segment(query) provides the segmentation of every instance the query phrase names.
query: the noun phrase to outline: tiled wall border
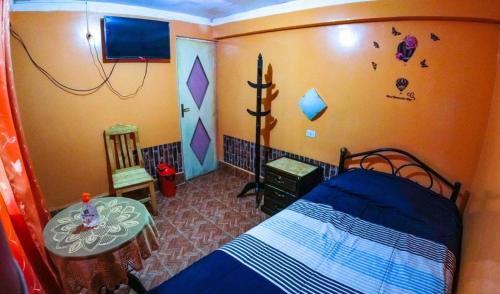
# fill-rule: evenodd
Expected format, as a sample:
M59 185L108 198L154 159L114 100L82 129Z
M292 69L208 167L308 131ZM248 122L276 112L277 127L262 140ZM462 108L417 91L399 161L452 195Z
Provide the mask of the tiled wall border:
M254 172L254 157L255 143L226 135L223 136L224 162L225 162L251 172ZM264 163L275 159L284 156L322 167L323 169L323 176L325 180L329 179L335 175L337 171L337 166L299 155L270 147L261 146L261 169L264 174Z
M180 141L144 148L142 150L146 170L156 179L156 167L158 163L163 162L175 168L178 173L183 172L183 167L181 143ZM254 173L254 152L255 144L252 142L226 135L223 136L224 162ZM264 171L263 165L267 162L283 156L285 156L322 167L324 179L328 179L335 175L337 170L337 166L293 153L269 147L261 146L261 170Z
M156 171L156 167L158 163L163 162L175 168L178 173L183 173L183 167L181 142L173 142L165 144L143 148L142 151L145 168L155 179L157 178ZM225 135L223 136L224 158L224 162L231 165L238 167L250 172L254 172L254 150L255 146L252 142ZM285 151L267 147L261 147L261 170L264 172L263 166L265 162L275 159L279 157L285 156L322 167L324 179L328 179L335 175L337 170L336 166L306 157L291 153ZM52 216L63 208L51 211Z
M152 177L157 178L156 171L156 167L158 163L165 163L175 168L178 173L183 172L183 166L181 146L181 142L175 142L144 148L143 147L142 152L145 168Z

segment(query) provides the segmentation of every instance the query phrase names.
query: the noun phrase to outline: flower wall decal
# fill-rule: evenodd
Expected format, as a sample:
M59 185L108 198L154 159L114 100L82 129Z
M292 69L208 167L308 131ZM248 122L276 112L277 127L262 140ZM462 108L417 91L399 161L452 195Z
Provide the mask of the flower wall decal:
M418 41L417 38L411 35L407 35L402 42L399 43L397 49L396 58L401 61L406 62L412 57L418 45Z

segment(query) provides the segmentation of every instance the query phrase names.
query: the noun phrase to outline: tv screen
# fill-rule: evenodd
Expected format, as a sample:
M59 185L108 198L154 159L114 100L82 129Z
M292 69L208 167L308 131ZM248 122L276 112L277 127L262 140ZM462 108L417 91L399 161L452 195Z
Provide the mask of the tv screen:
M103 22L103 37L104 61L139 61L146 59L153 61L168 61L170 58L170 42L169 23L160 21L109 16L105 16Z

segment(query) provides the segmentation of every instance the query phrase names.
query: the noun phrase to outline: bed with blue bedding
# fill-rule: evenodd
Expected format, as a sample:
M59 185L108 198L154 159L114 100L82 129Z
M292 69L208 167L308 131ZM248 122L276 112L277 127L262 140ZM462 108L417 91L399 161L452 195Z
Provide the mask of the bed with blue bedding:
M194 264L171 279L152 290L151 293L450 293L459 254L462 227L460 216L454 202L405 178L395 175L361 168L343 172L338 176L319 185L305 196L285 209Z

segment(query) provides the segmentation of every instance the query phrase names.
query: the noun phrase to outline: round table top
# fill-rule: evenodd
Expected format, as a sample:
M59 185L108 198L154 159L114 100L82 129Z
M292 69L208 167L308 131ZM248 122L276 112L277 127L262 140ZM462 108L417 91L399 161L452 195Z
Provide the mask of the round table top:
M133 199L122 197L104 197L94 199L91 201L95 206L99 214L100 222L98 226L90 229L85 229L82 224L81 214L82 208L82 203L75 204L63 210L55 215L48 223L44 229L44 234L45 246L52 253L64 257L88 257L106 252L115 248L136 237L150 220L151 216L143 204Z

